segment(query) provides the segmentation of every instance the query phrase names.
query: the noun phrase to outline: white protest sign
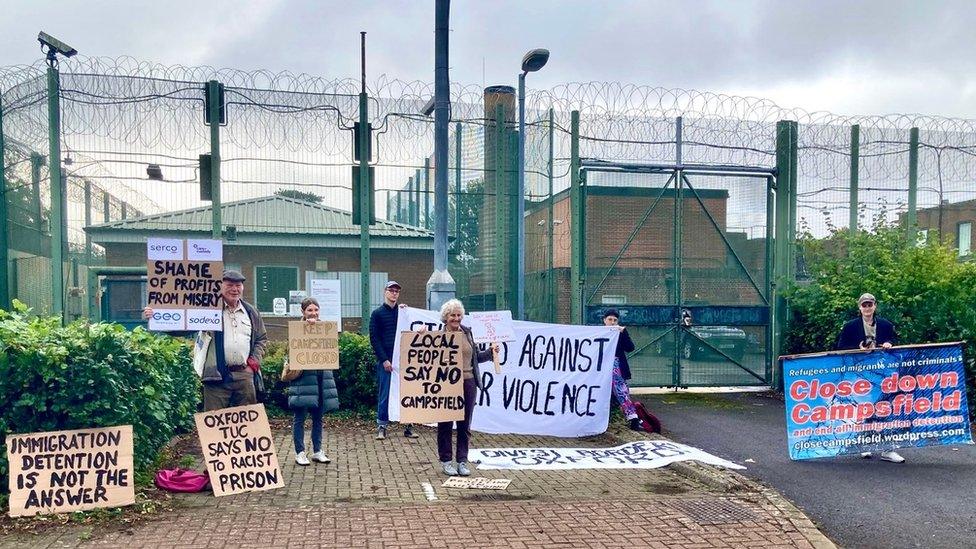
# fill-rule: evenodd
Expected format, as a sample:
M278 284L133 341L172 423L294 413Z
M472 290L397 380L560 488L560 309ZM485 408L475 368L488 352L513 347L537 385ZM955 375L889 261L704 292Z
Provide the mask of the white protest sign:
M469 460L478 464L478 469L528 469L551 470L587 469L645 469L662 467L674 462L692 460L732 469L745 469L745 467L709 454L699 449L664 439L649 440L633 442L610 448L517 448L471 449L469 453Z
M310 283L309 295L318 301L320 309L319 318L322 320L334 321L338 325L341 332L341 285L339 279L312 279Z
M479 343L506 342L515 340L515 335L511 311L507 310L503 311L473 312L466 316L468 316L472 333L475 343Z
M513 321L514 341L501 344L501 364L506 367L501 375L481 367L481 380L484 390L478 392L471 428L480 432L580 437L603 433L608 426L613 358L619 332L607 326L576 326ZM406 307L399 310L397 332L414 331L423 326L432 331L440 330L442 326L438 312ZM397 337L394 348L389 403L389 418L399 422L400 402L399 373L400 343ZM462 324L468 325L466 316Z
M445 488L476 489L499 490L505 490L511 483L511 479L491 479L483 477L461 477L455 476L447 479L441 486Z

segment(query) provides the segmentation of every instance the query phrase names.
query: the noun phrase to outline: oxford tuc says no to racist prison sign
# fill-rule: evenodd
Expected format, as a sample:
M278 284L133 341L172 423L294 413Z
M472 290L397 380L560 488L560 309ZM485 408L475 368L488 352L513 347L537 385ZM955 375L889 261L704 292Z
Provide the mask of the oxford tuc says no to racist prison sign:
M253 491L260 491L283 487L284 483L265 408L261 403L198 413L194 416L201 446L215 497Z

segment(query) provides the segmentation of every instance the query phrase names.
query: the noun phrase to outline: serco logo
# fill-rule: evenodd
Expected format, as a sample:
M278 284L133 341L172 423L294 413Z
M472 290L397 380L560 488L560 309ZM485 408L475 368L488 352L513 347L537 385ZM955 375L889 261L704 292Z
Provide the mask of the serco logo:
M189 318L188 321L190 325L199 324L211 324L215 325L220 324L220 319L216 317L198 317L194 318Z
M150 248L153 251L163 251L171 253L175 253L178 251L178 247L174 245L164 245L158 244L156 245L151 245Z
M152 318L157 321L182 321L182 314L177 312L154 312Z

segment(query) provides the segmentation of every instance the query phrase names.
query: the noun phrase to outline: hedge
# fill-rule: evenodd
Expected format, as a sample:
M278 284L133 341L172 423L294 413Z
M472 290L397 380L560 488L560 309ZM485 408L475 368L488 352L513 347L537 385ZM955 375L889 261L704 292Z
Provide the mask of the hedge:
M193 370L189 346L185 340L155 335L140 328L130 331L117 324L75 322L63 327L58 317L33 317L22 303L15 301L13 311L0 310L0 393L4 398L0 400L0 494L8 491L8 476L5 437L10 434L103 427L132 424L134 433L134 459L137 473L145 473L155 460L160 450L175 434L191 430L199 398L199 381Z

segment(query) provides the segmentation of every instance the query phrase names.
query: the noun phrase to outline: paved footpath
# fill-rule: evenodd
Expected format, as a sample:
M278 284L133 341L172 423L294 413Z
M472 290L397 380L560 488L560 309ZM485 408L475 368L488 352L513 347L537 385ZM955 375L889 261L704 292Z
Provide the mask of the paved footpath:
M35 535L19 534L0 540L0 547L126 547L180 548L255 547L425 548L430 547L645 547L656 548L775 547L826 548L834 545L799 511L779 495L740 476L697 464L680 464L652 470L474 471L472 475L513 480L506 491L484 491L441 488L445 478L436 466L436 431L421 427L419 440L404 439L395 429L386 441L374 441L371 428L344 426L325 433L325 450L334 462L301 467L294 463L290 430L282 426L274 432L287 487L283 489L216 498L209 494L177 495L175 510L132 526L71 527ZM474 433L471 447L609 447L644 436L627 430L579 440ZM426 482L433 484L437 499L429 502L421 486Z

